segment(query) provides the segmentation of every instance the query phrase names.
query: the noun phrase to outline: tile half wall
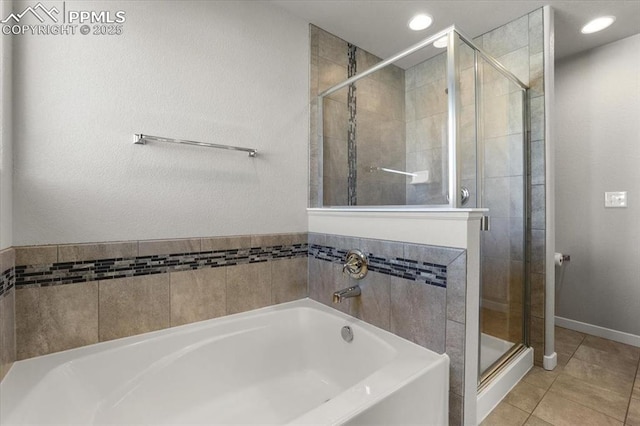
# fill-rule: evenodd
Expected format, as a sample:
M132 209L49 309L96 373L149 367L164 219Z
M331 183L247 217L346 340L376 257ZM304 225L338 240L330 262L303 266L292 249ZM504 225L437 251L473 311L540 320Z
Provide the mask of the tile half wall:
M15 248L15 316L17 359L24 359L95 343L246 311L307 297L307 233L299 233L171 240L138 241L92 244L24 247Z
M447 353L450 359L450 424L462 424L464 379L466 280L467 269L466 250L445 247L315 233L309 233L309 297L439 353ZM359 249L368 257L370 266L367 276L358 281L342 274L342 261L349 249ZM332 292L358 284L362 292L360 297L347 299L339 304L332 304Z
M15 252L13 248L9 248L0 251L0 380L4 377L9 370L12 364L16 359L15 311Z
M308 297L361 319L439 353L447 353L450 358L450 411L454 425L461 418L464 374L464 354L466 283L466 251L461 249L314 233L301 233L172 240L141 241L14 248L15 263L3 271L3 300L15 301L15 335L7 336L15 341L13 352L7 359L19 360L82 346L223 316ZM363 280L355 281L342 273L342 263L348 249L362 250L369 258L370 272ZM355 284L361 285L362 295L337 305L332 303L332 292Z

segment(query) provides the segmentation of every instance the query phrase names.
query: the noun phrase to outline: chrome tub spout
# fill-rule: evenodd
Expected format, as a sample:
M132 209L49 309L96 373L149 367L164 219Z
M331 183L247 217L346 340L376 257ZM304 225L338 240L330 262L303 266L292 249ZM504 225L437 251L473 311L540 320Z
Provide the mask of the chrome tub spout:
M358 285L337 291L333 293L333 303L342 303L343 299L355 297L361 295L361 289Z

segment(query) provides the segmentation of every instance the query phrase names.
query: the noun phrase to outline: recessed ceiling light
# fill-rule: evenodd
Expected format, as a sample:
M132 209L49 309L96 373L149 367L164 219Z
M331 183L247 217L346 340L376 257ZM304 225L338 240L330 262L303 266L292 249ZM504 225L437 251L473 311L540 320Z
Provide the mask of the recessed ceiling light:
M580 31L584 34L588 34L597 32L602 30L610 26L614 22L616 18L613 16L605 16L594 19L586 24Z
M437 48L446 48L448 44L448 36L444 36L437 40L433 43L433 46Z
M409 22L409 26L411 30L418 31L423 30L427 28L432 24L433 20L431 16L424 14L418 14L412 18Z

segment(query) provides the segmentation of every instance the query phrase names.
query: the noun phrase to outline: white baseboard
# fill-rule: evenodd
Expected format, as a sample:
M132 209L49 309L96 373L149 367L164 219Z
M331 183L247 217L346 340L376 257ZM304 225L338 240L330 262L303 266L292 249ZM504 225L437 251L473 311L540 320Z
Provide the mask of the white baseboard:
M640 336L628 333L610 329L590 324L561 317L555 316L555 325L569 329L608 339L618 342L638 347L640 347Z

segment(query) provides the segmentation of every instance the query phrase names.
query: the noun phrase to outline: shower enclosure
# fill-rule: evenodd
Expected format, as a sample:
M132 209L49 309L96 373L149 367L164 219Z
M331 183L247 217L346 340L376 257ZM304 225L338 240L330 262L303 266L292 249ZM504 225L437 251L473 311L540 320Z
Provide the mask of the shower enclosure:
M527 316L528 296L525 269L527 146L528 124L527 87L456 28L452 27L384 61L361 55L360 61L355 47L349 45L348 79L321 93L318 98L318 141L321 163L318 172L319 207L373 207L454 209L485 208L487 231L481 233L481 281L479 385L486 383L502 364L528 345ZM364 70L357 69L362 60L370 67Z

